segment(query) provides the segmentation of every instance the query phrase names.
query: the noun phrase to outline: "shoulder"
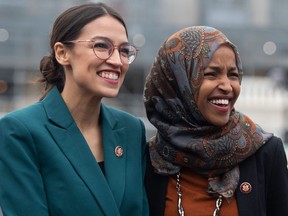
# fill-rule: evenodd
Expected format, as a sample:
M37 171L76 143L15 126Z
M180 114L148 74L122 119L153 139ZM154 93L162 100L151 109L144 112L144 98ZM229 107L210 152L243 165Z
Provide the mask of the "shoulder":
M271 161L282 159L286 159L286 153L285 155L284 145L282 141L279 137L275 136L271 136L273 137L266 143L256 152L255 156L258 158L265 158L266 162Z
M32 119L36 119L43 115L44 111L43 107L41 104L41 102L36 102L35 104L19 109L8 113L1 118L0 121L0 122L10 120L15 120L22 121L28 123Z
M144 125L142 121L137 117L127 112L110 106L102 104L101 110L107 115L115 119L120 120L119 123L122 124L128 125L131 124L139 124Z
M264 196L266 200L267 215L288 215L288 180L287 157L284 149L284 145L281 139L275 136L273 136L270 141L265 144L259 149L255 155L256 159L258 186L258 192L260 196ZM261 194L261 188L263 188L263 192ZM253 176L255 174L249 173Z
M33 125L33 122L37 122L41 121L46 118L45 112L43 107L41 104L41 102L38 102L34 104L8 113L1 118L0 121L0 127L7 128L12 125L14 126L19 125Z
M288 185L288 178L287 161L287 157L284 149L284 145L282 141L279 137L274 136L265 144L251 157L244 161L242 171L246 169L246 170L250 170L248 167L252 167L256 165L256 169L259 176L259 178L266 179L266 184L273 182L278 185L285 185L286 190L288 195L287 187ZM251 170L250 174L252 174L255 170L252 172ZM245 168L243 169L243 167L247 167Z

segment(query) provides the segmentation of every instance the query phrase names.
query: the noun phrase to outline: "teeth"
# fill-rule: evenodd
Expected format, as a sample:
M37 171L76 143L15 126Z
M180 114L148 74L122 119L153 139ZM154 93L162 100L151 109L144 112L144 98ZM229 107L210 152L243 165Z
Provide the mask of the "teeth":
M117 80L119 77L119 75L115 73L103 72L102 72L98 74L100 75L100 76L107 79Z
M229 101L228 99L214 99L209 101L211 102L211 103L219 105L228 105Z

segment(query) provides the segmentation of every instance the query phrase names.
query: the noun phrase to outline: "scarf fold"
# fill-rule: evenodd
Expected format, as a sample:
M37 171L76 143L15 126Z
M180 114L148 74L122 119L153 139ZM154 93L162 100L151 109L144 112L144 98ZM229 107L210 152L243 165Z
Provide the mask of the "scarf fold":
M234 50L236 57L237 65L240 75L240 83L242 75L242 67L237 48L231 43L223 33L216 29L205 26L197 26L184 29L176 33L166 40L160 49L151 70L146 79L144 91L144 102L148 119L157 128L157 133L149 142L150 153L152 164L156 172L162 175L170 175L175 174L180 171L181 167L187 167L199 174L207 178L212 191L222 195L227 198L233 196L239 181L239 163L252 155L264 144L272 137L272 134L264 132L261 127L254 123L250 118L234 109L231 113L228 123L223 127L219 127L209 124L202 116L196 104L196 100L203 77L203 70L209 63L215 51L223 44L227 44Z

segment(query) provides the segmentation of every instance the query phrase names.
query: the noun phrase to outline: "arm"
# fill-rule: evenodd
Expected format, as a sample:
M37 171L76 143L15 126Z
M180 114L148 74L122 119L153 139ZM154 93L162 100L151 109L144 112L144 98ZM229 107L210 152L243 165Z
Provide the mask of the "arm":
M44 189L40 172L40 168L37 157L38 157L37 152L33 138L25 125L14 117L9 116L0 120L0 171L1 175L0 182L0 203L4 216L28 216L26 215L36 216L40 215L43 216L48 215L48 212Z
M281 139L277 138L274 149L274 154L272 162L272 167L270 175L270 181L268 181L267 200L267 214L268 216L279 215L279 216L283 215L288 215L288 179L287 160L284 149Z
M143 188L142 190L144 191L143 200L143 211L142 215L144 216L149 215L149 210L147 197L146 190L144 183L144 181L146 170L146 162L147 164L146 157L146 150L148 146L147 145L146 138L146 134L144 125L142 121L140 120L142 132L142 144L141 142L142 150L142 164Z

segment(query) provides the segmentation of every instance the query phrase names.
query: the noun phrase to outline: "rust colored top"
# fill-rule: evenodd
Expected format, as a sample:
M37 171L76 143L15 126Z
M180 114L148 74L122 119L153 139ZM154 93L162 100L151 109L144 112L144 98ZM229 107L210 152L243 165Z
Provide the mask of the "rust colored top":
M208 185L208 179L196 174L188 169L182 168L181 173L180 179L182 198L182 204L184 209L185 215L204 216L212 216L216 206L216 202L217 198L207 193ZM176 175L175 175L169 179L168 184L166 199L165 216L173 216L178 215L177 209L177 205L178 197L176 187ZM222 204L220 208L220 216L238 216L238 210L237 205L236 198L234 195L229 203L226 199L223 199Z

